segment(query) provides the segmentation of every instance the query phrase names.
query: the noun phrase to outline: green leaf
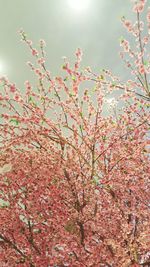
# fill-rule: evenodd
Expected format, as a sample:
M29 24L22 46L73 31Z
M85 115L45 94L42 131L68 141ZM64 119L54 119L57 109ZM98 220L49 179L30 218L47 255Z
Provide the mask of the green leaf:
M94 92L98 89L97 88L96 86L92 88L92 92Z
M71 97L76 95L72 93L69 93L69 97L70 95Z
M116 82L112 82L112 85L113 87L117 85L117 83Z
M104 80L104 76L101 74L99 77L100 80Z
M38 106L37 105L34 101L32 96L29 96L29 97L28 101L31 102L34 106Z
M20 122L16 119L11 119L10 122L12 122L16 124L17 126L19 123Z
M144 65L147 66L149 65L149 62L148 61L144 61Z
M10 207L8 206L10 205L8 201L4 201L3 199L0 199L0 208Z
M83 130L83 125L78 126L80 127L81 131Z
M104 136L102 136L102 138L104 141L108 139L107 138L104 134Z
M148 103L143 104L146 106L144 107L150 108L150 104Z
M125 39L124 38L122 35L119 39L120 43L121 42Z
M34 100L32 98L30 95L28 100L29 102Z
M42 125L47 122L44 121L46 120L43 120L41 121Z
M99 178L97 177L93 177L93 181L95 185L99 185Z
M67 75L64 79L64 81L67 81L68 79Z
M64 69L66 69L66 65L62 65L62 69L66 70Z
M71 77L73 81L77 81L76 80L75 76L73 76Z
M83 112L78 113L80 114L81 118L83 118Z

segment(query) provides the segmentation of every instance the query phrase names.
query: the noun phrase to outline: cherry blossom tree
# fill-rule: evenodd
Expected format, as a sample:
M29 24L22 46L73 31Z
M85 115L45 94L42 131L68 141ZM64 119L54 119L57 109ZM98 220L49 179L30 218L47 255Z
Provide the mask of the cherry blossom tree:
M70 266L104 267L150 266L150 199L149 176L150 171L149 162L149 109L150 91L149 86L150 58L146 49L150 36L150 9L147 10L145 29L141 17L146 1L140 0L133 4L133 10L137 15L137 20L135 24L123 17L121 22L135 38L136 48L133 50L128 41L121 37L121 45L123 49L121 56L129 69L131 69L131 79L124 82L107 69L96 75L88 66L83 70L80 65L82 54L81 50L77 48L75 63L71 67L66 57L62 67L65 73L62 77L52 77L46 65L45 43L41 39L39 51L34 48L31 42L23 31L20 32L22 40L27 44L35 60L35 64L28 62L30 68L37 77L37 86L32 86L29 81L25 81L25 92L21 91L16 84L12 83L5 77L1 77L0 82L1 87L0 98L1 115L0 124L0 200L0 254L1 266L39 267ZM116 102L109 103L109 98L116 93ZM110 107L109 112L106 112L108 102Z

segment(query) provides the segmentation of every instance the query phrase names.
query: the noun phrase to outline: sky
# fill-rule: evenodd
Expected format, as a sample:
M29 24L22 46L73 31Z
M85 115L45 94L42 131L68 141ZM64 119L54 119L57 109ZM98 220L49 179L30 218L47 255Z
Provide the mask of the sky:
M73 62L75 50L79 47L82 49L84 54L82 63L83 67L90 66L98 74L102 68L111 69L114 74L126 78L127 73L124 66L119 57L119 37L126 36L126 32L121 23L120 20L123 15L129 18L133 17L131 4L129 0L0 0L0 75L5 75L9 78L11 82L15 82L20 87L24 85L24 81L28 80L32 81L33 75L26 63L32 59L27 47L21 42L18 32L21 28L25 31L29 39L33 41L34 46L38 48L38 43L40 39L44 39L47 45L46 49L47 55L47 67L51 72L53 76L58 75L63 63L62 56L68 57L71 62Z

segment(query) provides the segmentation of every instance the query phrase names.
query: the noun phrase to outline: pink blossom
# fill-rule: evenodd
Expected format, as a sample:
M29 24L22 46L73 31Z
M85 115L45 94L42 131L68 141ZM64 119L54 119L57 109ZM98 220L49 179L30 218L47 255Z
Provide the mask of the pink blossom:
M14 93L16 91L16 87L15 84L11 84L13 85L10 85L10 92Z
M150 23L150 8L148 9L147 18L147 22Z
M1 114L2 117L6 119L10 118L9 117L9 115L5 113L6 114Z
M148 0L140 0L141 3L145 5L147 1Z
M43 58L39 58L38 60L38 64L42 65L43 64L45 63L45 59Z
M32 49L32 55L34 56L38 56L38 51L36 49Z
M129 52L130 48L129 43L127 40L123 39L122 41L121 39L120 45L124 48L124 52Z
M39 76L41 77L42 75L41 71L39 69L35 69L35 73Z
M149 39L146 35L143 39L144 44L147 44Z
M124 22L124 23L127 28L131 27L132 23L131 25L131 21L127 20Z
M15 94L14 97L14 98L17 102L20 98L18 94Z
M42 39L40 41L40 45L41 47L45 47L46 45L45 41Z
M31 85L29 81L26 81L25 84L26 88L30 90L31 89Z
M79 57L83 56L82 55L82 51L79 47L76 52L76 56Z
M79 65L76 61L75 65L75 69L76 71L79 67Z
M138 12L139 13L143 12L144 8L144 3L143 2L139 3L137 5L137 2L133 8L133 11L137 13Z
M73 66L65 60L64 65L65 74L51 79L50 75L45 66L44 71L41 65L37 69L37 63L42 65L43 59L36 57L35 64L30 64L37 81L32 88L29 81L25 81L25 92L17 88L11 97L10 90L14 91L13 83L0 79L0 109L1 113L0 132L0 183L1 197L5 202L3 207L0 199L0 259L2 266L7 262L7 266L71 266L75 267L92 266L111 266L120 267L139 265L148 258L149 244L148 236L150 219L149 206L149 190L148 186L150 169L149 168L148 132L149 128L148 92L143 78L149 64L149 51L140 48L140 38L135 39L131 50L129 40L122 40L121 45L123 49L122 56L129 52L123 59L126 65L131 66L126 76L134 75L132 80L116 76L109 70L98 70L95 74L89 67L86 72L79 67L82 53L79 48L76 53L77 57ZM105 105L112 106L113 112L106 112ZM130 21L125 21L126 27L130 29ZM31 52L30 42L25 39L26 43ZM116 102L117 98L120 102L117 109ZM138 22L135 27L138 34ZM143 46L144 40L142 34L141 39ZM144 4L143 0L137 2ZM118 92L112 92L112 88ZM106 97L110 101L105 102Z
M131 21L123 19L125 18L123 16L122 20L124 25L130 33L132 30L132 25Z
M78 92L78 87L76 86L73 87L73 91L76 95Z
M26 43L30 46L32 46L32 41L30 40L26 40Z
M142 63L139 67L139 71L142 75L143 74L145 73L145 69L143 64Z

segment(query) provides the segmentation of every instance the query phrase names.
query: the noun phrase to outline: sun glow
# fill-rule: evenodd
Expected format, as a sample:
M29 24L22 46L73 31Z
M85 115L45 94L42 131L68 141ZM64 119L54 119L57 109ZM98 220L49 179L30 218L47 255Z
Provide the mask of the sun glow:
M4 71L5 67L2 61L0 61L0 75L4 74Z
M3 65L0 61L0 74L3 70Z
M90 2L89 0L68 0L68 3L70 7L74 10L78 12L83 11L88 9Z
M113 97L105 100L106 104L108 104L113 107L115 107L117 104L117 100Z

